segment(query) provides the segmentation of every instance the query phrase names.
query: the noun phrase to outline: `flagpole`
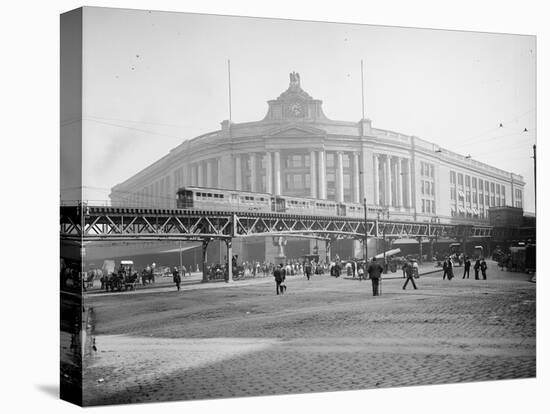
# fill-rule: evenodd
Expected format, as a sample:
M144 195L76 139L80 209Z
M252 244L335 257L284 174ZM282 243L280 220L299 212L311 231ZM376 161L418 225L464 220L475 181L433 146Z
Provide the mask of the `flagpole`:
M366 118L365 117L365 110L364 91L364 84L363 65L363 59L361 59L361 87L362 105L362 119Z
M227 62L228 66L228 89L229 109L229 120L231 124L232 118L232 113L231 94L231 68L230 61L229 58Z

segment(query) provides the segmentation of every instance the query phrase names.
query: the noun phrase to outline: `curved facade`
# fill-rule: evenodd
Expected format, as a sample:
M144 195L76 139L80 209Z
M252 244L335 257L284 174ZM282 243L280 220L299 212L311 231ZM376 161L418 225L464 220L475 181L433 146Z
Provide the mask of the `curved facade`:
M223 121L220 129L184 142L161 159L112 189L110 196L113 205L174 208L177 188L187 185L243 190L360 203L366 198L369 209L387 209L392 219L427 221L435 219L444 222L488 222L488 208L495 206L523 207L523 181L522 177L446 150L437 145L414 136L373 128L370 120L365 119L355 122L330 120L323 114L322 101L313 98L301 88L299 75L292 73L289 87L276 99L268 101L268 110L264 119L256 122L234 123Z

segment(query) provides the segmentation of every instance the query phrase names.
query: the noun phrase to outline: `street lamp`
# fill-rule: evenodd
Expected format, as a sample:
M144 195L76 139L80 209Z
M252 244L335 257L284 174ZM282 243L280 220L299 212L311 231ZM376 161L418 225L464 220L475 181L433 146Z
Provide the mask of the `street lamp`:
M432 224L440 224L440 218L437 216L435 216L431 218L430 221ZM439 229L436 228L434 232L435 238L435 247L437 248L438 235ZM433 246L432 248L431 255L431 259L434 257ZM437 256L436 259L437 261Z
M368 259L368 233L367 212L367 201L366 194L363 200L364 212L364 241L363 239L364 245L364 256L365 264L367 263ZM364 172L362 170L358 172L363 178L363 182L365 179L364 175L363 177Z
M386 227L384 224L383 229L383 243L384 249L383 253L384 269L384 273L387 273L386 252L387 248L386 247L385 235ZM377 213L378 220L380 220L380 217L384 218L385 215L388 220L390 216L389 208L383 208L385 209L378 210Z

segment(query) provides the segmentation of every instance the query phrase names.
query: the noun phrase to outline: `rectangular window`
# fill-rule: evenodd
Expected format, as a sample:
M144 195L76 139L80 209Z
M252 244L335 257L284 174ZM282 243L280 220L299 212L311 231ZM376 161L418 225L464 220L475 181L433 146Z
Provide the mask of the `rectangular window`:
M471 194L469 190L467 191L466 192L466 202L470 203L471 201Z
M454 200L452 201L456 200L456 197L454 188L451 188L450 191L451 196L451 200Z
M422 199L422 213L425 213L425 201L426 200Z
M477 204L478 200L477 202L478 198L477 200L477 192L474 192L472 193L473 197L473 203L476 204Z
M501 193L503 201L503 205L507 204L506 203L505 198L505 187L503 184L501 187Z
M451 184L456 184L456 173L453 171L451 171L450 174L450 180Z
M333 153L326 153L326 166L329 168L334 168L335 166L335 154Z
M459 186L463 186L463 174L459 173L458 176L458 184Z
M488 206L489 206L490 202L490 197L487 193L485 196L485 205Z
M345 174L343 175L344 181L344 188L347 189L351 189L351 175L347 174Z
M489 191L489 182L487 181L485 181L485 192L488 193Z
M473 189L477 189L477 179L474 177L472 177L472 187Z
M426 212L429 213L431 212L431 205L430 200L425 200L426 202Z
M421 194L425 194L425 189L424 184L425 186L424 182L425 184L424 180L421 180Z
M466 187L470 187L470 176L465 176L465 179Z
M432 213L436 213L435 206L435 201L433 200L431 201Z
M491 189L491 193L494 193L495 191L495 183L491 183L490 187Z
M496 187L496 194L499 195L500 195L500 185L497 184Z
M343 154L342 158L343 162L343 168L350 168L350 156L346 154Z
M490 207L494 207L495 205L495 197L496 196L492 195L490 201L491 202Z

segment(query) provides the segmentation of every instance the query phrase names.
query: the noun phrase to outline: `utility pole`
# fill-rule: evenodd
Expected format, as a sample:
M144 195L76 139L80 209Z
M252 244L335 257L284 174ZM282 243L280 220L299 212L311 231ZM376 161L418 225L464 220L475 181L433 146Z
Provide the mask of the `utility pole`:
M179 242L179 256L180 272L182 273L182 277L186 276L183 273L182 268L183 270L182 259L182 250L181 239Z
M533 144L533 161L534 167L533 165L534 170L533 172L535 176L535 215L537 212L537 144Z
M365 228L364 237L364 255L365 263L367 263L368 259L368 234L367 213L367 200L365 196L364 198L364 224Z

